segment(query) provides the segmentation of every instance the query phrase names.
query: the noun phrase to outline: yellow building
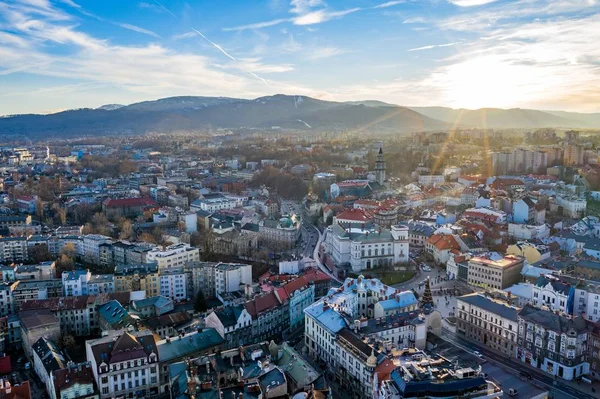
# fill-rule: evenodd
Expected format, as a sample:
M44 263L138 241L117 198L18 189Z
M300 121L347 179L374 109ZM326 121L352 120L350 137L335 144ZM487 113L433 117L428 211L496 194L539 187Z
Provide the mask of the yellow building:
M158 296L160 293L160 288L158 268L157 264L142 264L140 265L120 265L115 268L114 282L115 286L115 292L145 291L147 297Z
M512 255L521 256L526 259L527 263L532 264L546 258L550 257L550 248L545 245L537 245L532 243L524 242L516 242L518 243L508 246L506 253L508 255Z

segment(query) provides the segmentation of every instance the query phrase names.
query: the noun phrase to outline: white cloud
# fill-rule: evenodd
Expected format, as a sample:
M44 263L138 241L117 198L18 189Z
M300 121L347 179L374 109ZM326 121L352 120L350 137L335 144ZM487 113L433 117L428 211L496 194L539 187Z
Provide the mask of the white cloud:
M361 8L354 8L341 11L332 11L320 10L311 12L295 18L293 20L294 25L312 25L322 23L334 19L339 18L344 16L361 10Z
M343 54L348 53L348 51L346 50L335 47L317 47L308 54L307 58L313 60L318 60L332 57Z
M463 42L450 42L452 43L448 43L436 45L429 45L416 48L413 48L406 50L410 52L417 51L428 50L430 49L447 47L454 46L458 44L460 44Z
M244 25L233 27L223 28L222 31L239 31L257 29L261 29L267 27L274 26L280 24L284 22L290 21L290 19L277 19L269 21L255 23Z
M492 3L497 1L499 0L449 0L447 1L457 6L464 7L469 7L483 5Z
M403 24L409 24L424 23L426 22L424 18L420 17L414 17L412 18L404 19Z
M160 38L160 36L154 32L134 25L125 23L120 23L117 25L125 29L148 35L156 38Z
M392 0L394 1L389 1L375 6L372 8L378 9L382 8L386 8L405 3L405 0Z
M342 17L349 14L362 10L362 8L357 7L338 11L328 8L324 2L320 0L292 0L290 4L291 8L289 12L293 15L289 18L283 18L232 27L228 27L221 29L224 31L239 31L255 29L260 29L277 25L288 22L302 26L318 24Z
M171 38L174 40L179 40L186 39L190 38L197 37L197 33L191 31L181 34L173 35Z

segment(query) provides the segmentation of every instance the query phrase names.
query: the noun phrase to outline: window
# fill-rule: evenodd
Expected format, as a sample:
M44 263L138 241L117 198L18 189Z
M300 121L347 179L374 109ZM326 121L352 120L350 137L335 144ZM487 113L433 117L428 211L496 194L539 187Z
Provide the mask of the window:
M109 390L109 388L107 387L103 387L102 390L102 394L104 395L108 394Z

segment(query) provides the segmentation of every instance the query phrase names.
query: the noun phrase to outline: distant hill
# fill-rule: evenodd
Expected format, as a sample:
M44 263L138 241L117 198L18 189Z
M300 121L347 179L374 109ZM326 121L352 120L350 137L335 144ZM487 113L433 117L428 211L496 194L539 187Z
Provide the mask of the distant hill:
M600 114L581 114L568 112L556 111L552 112L518 108L512 109L484 108L475 110L461 109L456 109L444 107L409 107L413 110L431 118L437 119L448 123L457 124L460 126L483 127L502 129L505 128L521 128L525 129L551 127L576 128L600 128Z
M446 129L452 126L460 127L521 128L525 129L548 127L583 128L600 127L600 114L581 114L557 111L544 111L521 109L490 109L469 110L440 107L404 107L373 100L342 102L326 101L304 96L278 94L249 100L224 97L181 96L141 102L128 105L109 104L96 109L78 109L46 115L16 115L0 117L0 136L25 136L32 139L55 137L65 138L86 135L129 135L157 132L196 131L221 128L234 129L260 129L269 130L274 127L282 129L302 131L323 130L405 133Z
M99 109L84 109L67 111L48 115L19 115L0 118L0 135L23 135L31 138L68 137L84 135L141 134L151 131L167 132L182 131L194 131L211 128L245 128L270 129L276 126L283 129L302 130L362 130L375 131L379 130L403 133L419 130L437 130L447 128L448 124L420 114L407 108L387 105L370 106L319 100L309 97L278 94L250 100L221 97L174 97L137 103L121 107L104 106Z

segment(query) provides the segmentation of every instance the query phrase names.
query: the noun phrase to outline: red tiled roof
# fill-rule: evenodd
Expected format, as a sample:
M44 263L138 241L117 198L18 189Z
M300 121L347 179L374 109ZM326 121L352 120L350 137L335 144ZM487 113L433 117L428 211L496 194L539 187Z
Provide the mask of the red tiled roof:
M357 222L368 222L372 220L371 214L364 210L359 208L360 209L350 209L343 212L337 215L336 218L338 220L342 219L343 220L349 220Z
M427 243L428 243L436 247L436 249L441 250L456 249L460 249L460 246L456 240L452 235L439 234L435 234L428 238Z
M264 312L272 309L279 306L280 302L276 295L272 292L262 296L256 297L252 300L245 303L246 309L251 316L255 318L260 314Z
M147 206L156 207L159 205L155 201L150 198L146 197L140 197L136 198L109 199L104 200L103 205L107 207L126 207Z

